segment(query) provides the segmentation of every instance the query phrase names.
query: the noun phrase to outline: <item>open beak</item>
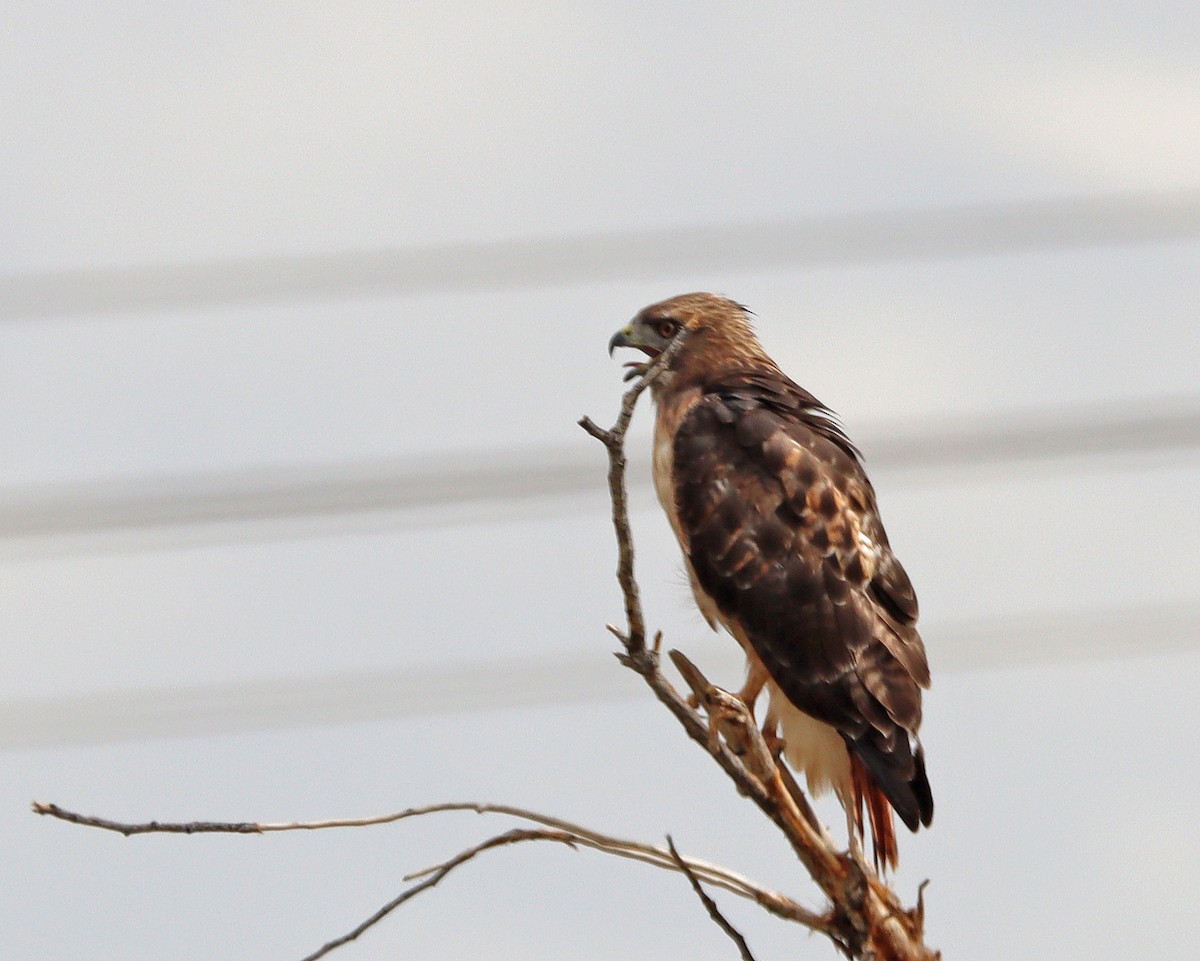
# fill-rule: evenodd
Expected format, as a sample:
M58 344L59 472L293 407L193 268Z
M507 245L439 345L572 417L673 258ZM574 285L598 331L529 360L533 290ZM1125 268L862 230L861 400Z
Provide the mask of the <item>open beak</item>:
M609 340L608 351L611 358L615 349L623 347L637 349L645 353L652 359L658 355L658 350L647 346L637 340L634 327L631 323L619 331ZM628 381L643 375L649 366L648 362L631 361L624 364L627 369L622 381Z

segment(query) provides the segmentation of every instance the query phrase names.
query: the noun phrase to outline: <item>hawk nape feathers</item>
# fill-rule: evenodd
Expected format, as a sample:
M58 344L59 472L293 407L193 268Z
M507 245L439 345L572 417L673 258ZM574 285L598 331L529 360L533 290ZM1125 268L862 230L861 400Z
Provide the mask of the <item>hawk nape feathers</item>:
M710 626L723 625L744 649L748 662L747 680L739 695L751 709L765 686L769 701L762 730L817 795L832 787L845 810L852 848L863 839L865 805L877 864L894 868L898 857L892 810L913 831L932 822L933 802L920 742L921 690L931 682L924 647L917 630L918 605L911 582L890 547L859 455L829 409L787 377L764 351L752 330L748 309L715 294L693 292L646 307L608 345L640 349L653 360L678 336L686 340L650 387L657 407L652 470L657 494L682 549L695 600ZM640 374L646 364L630 364Z

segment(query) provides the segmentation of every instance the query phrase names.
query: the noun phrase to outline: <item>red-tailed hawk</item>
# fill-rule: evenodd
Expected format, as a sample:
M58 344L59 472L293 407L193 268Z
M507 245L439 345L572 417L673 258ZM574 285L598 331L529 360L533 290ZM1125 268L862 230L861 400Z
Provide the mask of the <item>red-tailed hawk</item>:
M832 787L846 810L854 847L863 835L863 804L871 824L876 862L893 867L898 859L891 810L913 831L932 822L933 802L917 731L921 720L921 691L931 680L917 624L918 606L911 582L889 546L859 455L828 408L781 371L758 343L745 307L713 294L693 292L647 307L611 339L610 347L636 347L654 359L682 332L682 347L650 387L657 407L652 470L657 494L682 549L696 602L712 628L722 624L747 653L749 675L740 695L750 708L765 685L769 698L763 732L782 739L783 754L816 795Z

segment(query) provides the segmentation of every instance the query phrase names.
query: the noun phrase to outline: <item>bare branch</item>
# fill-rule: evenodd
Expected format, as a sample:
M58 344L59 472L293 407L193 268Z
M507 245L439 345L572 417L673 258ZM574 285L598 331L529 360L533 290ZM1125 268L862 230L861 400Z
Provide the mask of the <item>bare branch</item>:
M682 348L687 338L686 331L681 331L667 348L648 366L643 374L623 396L618 419L611 430L604 431L586 416L578 422L582 428L605 445L609 456L608 480L613 509L613 521L617 536L619 554L617 576L623 594L629 631L621 640L630 655L645 651L645 627L638 587L633 574L633 548L628 516L625 476L626 462L624 451L624 441L638 397L666 368Z
M738 947L743 961L755 961L744 938L722 914L715 902L704 890L695 874L679 854L670 835L667 835L667 842L669 851L674 861L685 875L713 921L730 937Z
M85 826L117 832L127 837L135 834L158 833L237 833L241 834L260 833L273 828L251 822L219 822L201 821L172 823L155 821L140 823L124 823L101 817L85 815L62 808L54 803L32 802L33 813Z
M34 812L85 826L106 829L126 836L151 833L233 833L244 834L375 826L438 813L467 812L505 815L541 825L554 834L553 841L569 836L572 844L671 870L677 869L668 849L603 834L566 820L510 805L467 802L452 802L411 808L386 814L359 818L288 822L159 822L129 823L79 814L56 805L34 802ZM788 897L765 887L727 868L697 859L688 858L687 867L706 882L754 902L781 918L799 923L817 931L828 930L828 919L807 909ZM428 869L408 875L405 880L414 880L440 870L445 865L436 865Z
M604 853L633 859L665 869L684 873L707 905L711 904L710 913L718 910L699 886L700 877L735 894L754 901L773 913L836 938L836 934L830 931L829 919L815 915L781 894L767 890L725 869L699 860L682 858L671 843L667 850L638 843L605 838L585 829L565 830L546 829L516 829L488 839L458 854L446 861L409 874L404 880L420 880L344 935L330 941L302 961L315 961L337 948L355 939L407 901L437 884L454 869L485 851L526 841L553 841L573 848L586 847ZM448 806L436 806L421 813L428 813ZM741 936L730 927L731 936Z

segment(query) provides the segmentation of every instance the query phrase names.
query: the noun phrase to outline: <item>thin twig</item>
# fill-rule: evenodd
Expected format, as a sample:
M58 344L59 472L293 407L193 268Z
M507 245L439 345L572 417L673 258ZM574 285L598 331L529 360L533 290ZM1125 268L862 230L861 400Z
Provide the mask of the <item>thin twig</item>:
M678 852L669 834L667 840L669 852L681 871L685 875L713 921L724 931L737 946L743 961L756 961L741 933L723 916L715 902L704 890L699 880Z
M621 638L629 655L645 651L645 626L638 586L634 577L632 538L628 518L625 470L624 437L628 429L638 398L666 369L687 340L687 331L681 331L664 351L650 363L643 374L623 396L618 418L612 429L607 431L600 428L588 417L583 417L578 423L588 433L603 442L609 455L608 479L619 552L617 576L623 595L629 629L627 634Z
M261 833L266 830L281 829L252 822L213 822L209 821L124 823L101 817L82 814L65 809L56 804L34 801L32 805L33 813L48 816L72 823L117 832L127 837L136 834L159 833L181 833L185 834L208 833L235 833L242 834Z
M669 849L651 848L661 859L646 858L615 850L569 831L550 829L515 829L486 840L458 854L446 861L409 874L404 880L421 879L347 933L328 942L301 961L315 961L337 948L357 938L411 898L437 884L451 871L484 851L526 841L552 841L574 848L585 847L620 856L630 857L655 866L684 873L707 905L711 904L710 913L717 908L699 886L699 877L705 876L708 881L756 902L774 913L836 938L830 931L828 919L813 915L784 896L757 887L732 873L697 860L681 858L668 837ZM740 888L723 882L729 877L738 877ZM730 927L731 935L740 939L740 935ZM646 845L629 845L635 848L650 848ZM752 960L746 952L743 957Z
M438 867L423 880L407 889L349 932L328 942L316 951L306 956L302 961L316 961L337 948L354 940L410 899L436 885L454 869L484 851L525 841L546 840L574 846L575 840L569 833L543 830L516 829L489 839L461 853Z

